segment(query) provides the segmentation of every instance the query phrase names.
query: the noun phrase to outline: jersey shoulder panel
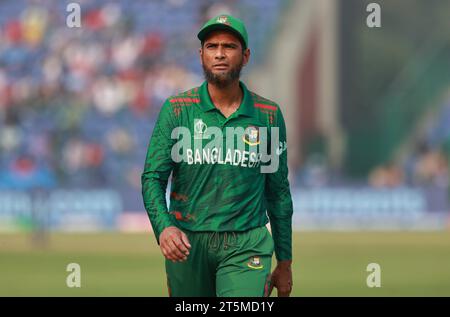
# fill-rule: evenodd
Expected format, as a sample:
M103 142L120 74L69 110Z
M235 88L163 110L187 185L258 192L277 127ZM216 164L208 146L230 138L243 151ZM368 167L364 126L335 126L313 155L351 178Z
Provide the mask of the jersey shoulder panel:
M192 105L200 103L199 88L200 87L196 87L180 93L176 95L174 95L168 98L167 101L170 105L175 116L177 117L184 111L189 107L194 106Z
M253 92L250 92L252 96L255 110L261 119L266 119L268 124L271 125L276 121L277 114L278 114L280 110L279 105L275 102L271 100L261 96Z

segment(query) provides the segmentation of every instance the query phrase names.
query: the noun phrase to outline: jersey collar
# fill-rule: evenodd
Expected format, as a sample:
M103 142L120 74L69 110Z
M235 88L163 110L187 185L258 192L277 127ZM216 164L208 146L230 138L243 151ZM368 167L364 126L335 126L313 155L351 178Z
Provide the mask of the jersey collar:
M245 85L242 81L239 81L239 84L242 89L244 94L242 102L236 113L238 115L250 116L250 117L254 115L254 104L253 99L250 93ZM207 88L207 81L204 81L199 90L200 102L200 106L204 112L205 112L217 109L212 102Z

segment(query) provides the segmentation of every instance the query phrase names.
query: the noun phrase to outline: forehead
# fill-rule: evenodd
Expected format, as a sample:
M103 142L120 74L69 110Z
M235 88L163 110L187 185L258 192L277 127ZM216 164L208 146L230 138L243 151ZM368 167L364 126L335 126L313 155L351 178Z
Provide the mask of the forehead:
M240 44L240 41L238 37L231 32L226 30L217 30L209 33L206 37L204 43L219 42L223 42Z

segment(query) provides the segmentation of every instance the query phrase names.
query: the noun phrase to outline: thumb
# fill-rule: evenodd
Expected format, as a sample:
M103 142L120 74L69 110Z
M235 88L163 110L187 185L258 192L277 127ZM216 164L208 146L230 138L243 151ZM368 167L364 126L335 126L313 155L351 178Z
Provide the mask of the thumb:
M181 232L181 240L186 247L190 249L191 247L190 242L189 244L189 240L188 238L184 232Z
M274 275L272 274L270 281L269 291L268 293L268 297L270 297L272 293L273 289L275 285L274 286L275 282Z

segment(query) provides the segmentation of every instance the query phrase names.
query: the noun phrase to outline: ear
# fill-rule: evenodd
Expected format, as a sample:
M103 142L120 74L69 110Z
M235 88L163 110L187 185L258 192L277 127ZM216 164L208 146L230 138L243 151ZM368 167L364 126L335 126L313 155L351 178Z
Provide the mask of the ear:
M200 47L198 53L199 51L199 56L201 65L203 65L203 58L202 58L203 56L203 52L202 47Z
M248 48L244 50L243 55L243 66L244 66L249 62L251 53L250 54L250 49Z

